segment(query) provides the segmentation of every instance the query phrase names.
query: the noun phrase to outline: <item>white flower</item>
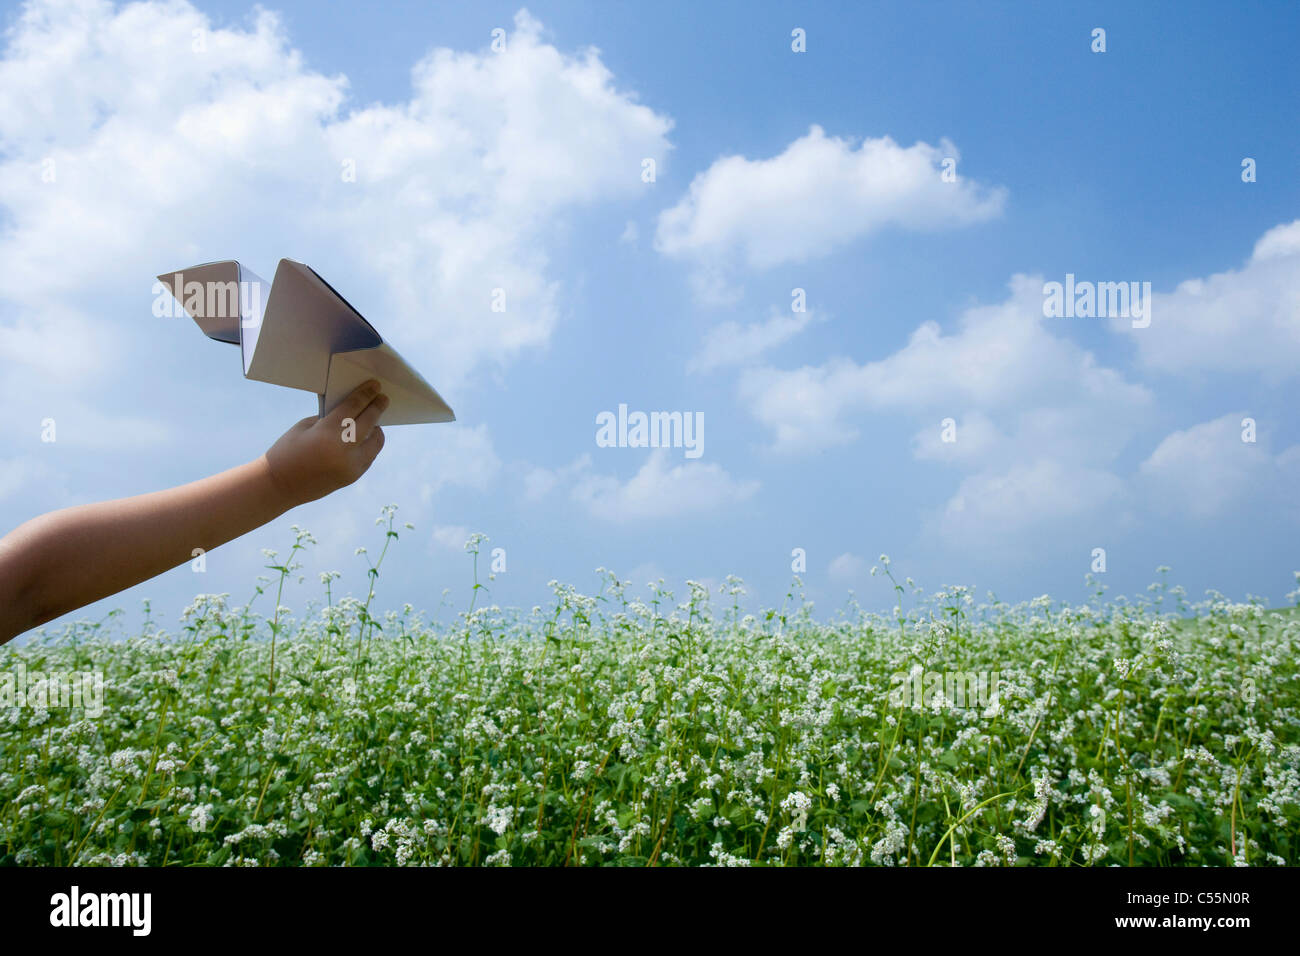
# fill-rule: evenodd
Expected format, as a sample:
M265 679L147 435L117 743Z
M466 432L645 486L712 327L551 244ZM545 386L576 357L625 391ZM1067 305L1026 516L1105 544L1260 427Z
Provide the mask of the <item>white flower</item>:
M486 812L486 817L485 821L489 828L499 835L503 835L513 821L514 807L489 807Z
M205 832L212 818L211 814L213 808L212 804L196 805L192 810L189 816L188 824L191 830L195 832Z

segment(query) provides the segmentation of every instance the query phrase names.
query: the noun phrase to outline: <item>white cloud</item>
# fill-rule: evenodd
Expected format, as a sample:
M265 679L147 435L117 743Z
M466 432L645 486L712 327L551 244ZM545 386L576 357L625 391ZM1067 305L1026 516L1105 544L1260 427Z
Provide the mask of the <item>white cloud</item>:
M18 366L24 366L30 377L56 385L62 389L76 386L97 375L107 362L122 361L129 353L120 335L115 335L106 323L94 321L92 317L74 312L47 301L36 310L14 313L9 324L0 324L0 364L6 368L6 378L17 379ZM1 323L6 313L0 312Z
M813 312L784 312L775 308L766 322L742 325L734 321L726 321L710 329L705 337L700 350L688 363L687 370L691 372L708 372L724 366L748 364L769 350L793 338L813 320Z
M689 462L668 468L669 451L654 448L634 476L622 482L616 476L594 472L592 455L584 453L569 464L555 469L533 466L526 468L523 476L525 501L537 502L559 488L567 488L570 499L594 517L617 522L674 517L728 508L732 503L745 500L757 491L759 482L734 480L720 465L713 463Z
M525 501L538 501L546 496L559 485L568 483L579 475L584 473L590 468L592 459L589 453L584 453L569 465L556 469L549 469L539 466L528 466L523 476Z
M0 500L14 495L47 476L50 468L39 460L31 457L20 458L0 459Z
M459 552L463 552L464 546L469 538L470 532L467 527L459 525L451 526L440 526L434 526L430 535L431 543L438 549Z
M659 215L655 247L668 256L694 260L703 268L698 278L701 292L725 299L727 268L740 263L756 269L823 256L837 247L890 226L922 230L956 227L999 216L1006 195L1003 189L989 189L959 176L956 182L943 182L941 175L944 158L960 158L955 147L944 139L937 148L922 142L904 148L890 138L866 139L855 148L851 140L829 136L817 125L774 158L751 160L739 155L721 158L694 178L685 197Z
M904 417L918 423L912 444L915 459L947 462L967 473L946 505L926 523L932 536L994 542L1087 514L1089 508L1113 508L1124 504L1123 482L1110 471L1115 459L1146 423L1153 397L1144 386L1127 382L1117 370L1099 366L1091 353L1053 331L1042 313L1042 279L1018 274L1009 282L1010 294L1002 303L966 309L951 334L932 321L923 322L899 351L863 365L841 356L819 366L794 369L756 368L743 371L738 384L739 398L772 432L774 451L805 454L859 439L860 422L874 416ZM942 442L943 419L956 421L956 442Z
M1263 374L1271 382L1293 375L1300 369L1300 220L1274 227L1258 240L1251 256L1242 268L1184 281L1170 293L1153 295L1150 327L1133 329L1129 319L1115 319L1113 328L1131 336L1144 365L1167 372L1201 370Z
M1265 436L1257 434L1255 442L1244 442L1242 438L1244 413L1235 412L1167 435L1140 466L1139 476L1152 509L1161 512L1204 518L1217 516L1246 499L1273 500L1277 491L1294 491L1294 485L1283 480L1300 446L1275 458L1269 451Z
M166 422L140 415L108 414L88 402L73 399L65 410L51 416L55 419L57 441L73 447L102 449L117 448L121 449L165 445L176 440L178 436L177 429Z
M671 577L655 561L641 563L633 568L626 576L620 575L621 580L629 583L630 588L635 591L643 588L652 589L661 579L667 582Z
M970 438L992 450L1013 448L1022 458L1049 450L1066 458L1116 454L1132 435L1152 397L1146 387L1126 382L1119 372L1098 365L1091 353L1049 331L1042 313L1041 278L1018 275L1010 280L1010 297L1000 304L970 308L962 314L956 331L948 335L932 320L919 325L903 348L885 358L861 364L840 356L819 366L785 370L768 367L745 370L739 379L739 397L772 432L776 451L807 452L857 440L857 418L867 413L904 413L932 422L936 437L942 417L970 418L977 424ZM917 442L920 457L935 456L928 442ZM1007 436L1005 443L993 440L999 431ZM959 427L958 443L967 437Z
M215 29L208 16L181 0L115 7L108 3L35 1L16 19L0 64L0 257L0 359L82 379L121 374L121 360L153 320L146 311L155 272L231 255L266 273L283 255L311 261L442 387L463 381L478 365L507 363L520 352L547 343L559 316L557 283L548 273L546 251L557 217L570 207L640 194L640 160L665 155L671 122L618 89L594 48L571 56L542 41L540 23L520 10L503 53L434 50L412 68L409 99L349 109L347 78L308 68L275 15L260 9L249 29ZM494 288L506 292L507 311L489 312ZM53 160L54 182L42 182L46 159ZM204 50L193 50L195 30L204 36Z
M1030 532L1041 534L1052 527L1108 513L1113 514L1125 503L1126 493L1122 479L1104 469L1072 466L1055 459L1040 458L984 471L964 479L931 529L937 535L987 542L991 546Z
M651 452L645 463L633 477L624 482L607 475L585 474L578 478L571 491L571 497L595 517L617 522L680 516L727 509L754 494L758 487L758 481L736 481L718 464L693 462L668 467L668 451L657 449Z
M928 423L913 436L913 454L919 460L964 463L994 460L999 454L1006 455L1007 438L985 414L976 409L960 417L950 416ZM945 441L945 434L950 434L944 422L948 418L953 418L952 441Z
M828 574L831 579L840 583L849 583L864 578L868 572L867 562L862 558L846 551L833 559L828 566Z
M470 427L458 424L438 428L435 436L429 437L430 450L425 453L420 466L415 473L421 476L421 499L427 503L442 487L453 486L481 489L493 482L501 470L501 462L496 453L486 425Z

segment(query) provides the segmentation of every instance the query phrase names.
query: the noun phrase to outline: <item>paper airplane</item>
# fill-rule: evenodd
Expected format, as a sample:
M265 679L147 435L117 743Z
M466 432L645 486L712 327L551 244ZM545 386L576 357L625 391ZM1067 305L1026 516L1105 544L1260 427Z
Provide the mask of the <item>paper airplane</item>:
M454 413L435 389L420 376L338 292L307 265L281 258L271 284L234 260L207 263L157 277L209 338L240 346L246 378L313 392L319 396L319 415L326 415L360 384L372 378L378 380L391 402L379 420L380 426L455 421Z

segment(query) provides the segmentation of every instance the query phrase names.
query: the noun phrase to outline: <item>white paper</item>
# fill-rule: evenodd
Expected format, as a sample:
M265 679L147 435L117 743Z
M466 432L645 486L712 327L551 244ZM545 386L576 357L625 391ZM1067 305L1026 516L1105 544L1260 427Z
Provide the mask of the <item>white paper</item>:
M378 379L391 403L378 420L380 425L454 422L454 413L433 387L416 372L345 299L307 265L282 258L270 284L234 260L209 263L158 276L205 333L216 340L239 345L246 378L318 393L320 414L327 414L357 386L370 378Z

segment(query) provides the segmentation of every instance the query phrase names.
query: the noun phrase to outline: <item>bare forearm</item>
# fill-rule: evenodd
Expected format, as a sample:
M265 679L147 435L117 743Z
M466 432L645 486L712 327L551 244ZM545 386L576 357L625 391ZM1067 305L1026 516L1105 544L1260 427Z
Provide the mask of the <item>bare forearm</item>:
M30 628L146 580L193 558L194 549L210 550L277 517L297 503L278 488L265 457L190 484L145 495L63 509L31 520L0 540L0 644Z
M264 455L249 463L181 487L114 501L73 507L32 519L0 540L0 645L30 628L146 580L193 558L195 549L210 550L273 519L298 504L315 500L355 481L369 467L385 442L378 421L389 402L377 379L361 384L327 416L304 418L287 431Z

